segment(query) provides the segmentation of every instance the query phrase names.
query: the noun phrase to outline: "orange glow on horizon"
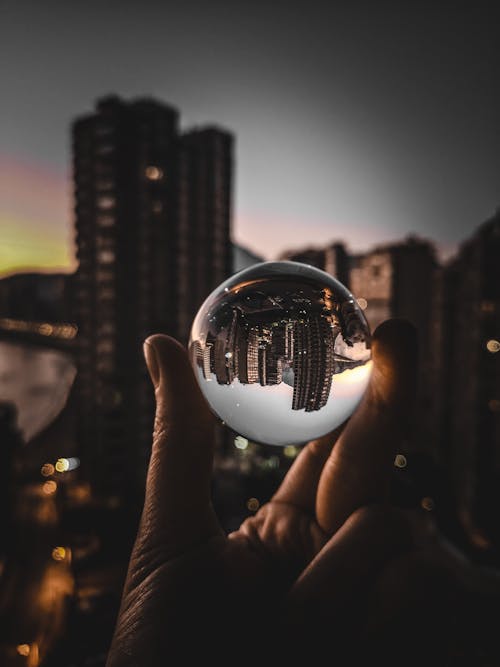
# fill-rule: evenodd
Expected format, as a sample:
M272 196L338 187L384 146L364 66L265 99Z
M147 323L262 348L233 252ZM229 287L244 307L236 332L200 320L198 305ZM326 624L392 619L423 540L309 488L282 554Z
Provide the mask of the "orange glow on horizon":
M55 228L51 234L42 228L37 228L37 221L8 219L0 215L0 278L17 273L36 272L56 273L54 272L69 273L77 267L69 246Z
M72 214L70 208L70 179L64 173L60 173L46 165L20 160L14 157L0 156L0 277L22 272L72 272L76 267L72 234Z

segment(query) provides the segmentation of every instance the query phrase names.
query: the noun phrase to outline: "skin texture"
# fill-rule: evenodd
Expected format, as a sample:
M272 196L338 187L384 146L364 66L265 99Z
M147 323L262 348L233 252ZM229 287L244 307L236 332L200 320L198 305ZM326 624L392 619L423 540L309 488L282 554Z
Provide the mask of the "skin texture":
M374 332L372 347L374 365L370 384L357 410L341 428L305 446L270 501L228 536L222 530L213 509L210 492L213 452L213 417L197 385L185 349L171 337L155 334L144 343L145 357L155 389L157 407L143 512L130 562L114 636L108 655L107 667L120 667L193 664L194 659L224 664L279 664L296 661L318 664L325 651L343 666L382 656L385 664L422 664L449 664L430 661L429 652L442 659L457 627L444 627L436 648L434 635L418 635L430 624L434 611L468 598L470 586L459 559L445 547L426 516L391 508L387 502L393 460L412 421L417 357L415 329L405 321L388 320ZM403 662L390 628L396 627L400 611L411 615L417 644ZM413 581L421 592L428 585L436 602L420 623L419 608L429 609L429 598L412 600Z

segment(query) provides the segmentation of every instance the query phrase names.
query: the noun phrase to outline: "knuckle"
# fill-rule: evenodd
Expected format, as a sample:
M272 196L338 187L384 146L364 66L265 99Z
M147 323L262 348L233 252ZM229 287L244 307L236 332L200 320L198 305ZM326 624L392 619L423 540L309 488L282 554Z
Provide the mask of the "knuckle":
M157 416L154 423L153 438L153 444L156 445L160 444L168 439L169 432L170 430L168 422L162 417Z

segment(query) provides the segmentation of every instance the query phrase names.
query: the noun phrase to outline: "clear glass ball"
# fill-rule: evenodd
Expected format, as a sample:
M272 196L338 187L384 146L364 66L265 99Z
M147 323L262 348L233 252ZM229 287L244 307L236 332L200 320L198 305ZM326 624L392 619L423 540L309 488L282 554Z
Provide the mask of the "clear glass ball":
M232 276L213 291L201 306L193 322L189 342L189 353L198 383L213 412L237 434L253 442L279 446L300 445L328 433L347 419L359 403L368 383L371 370L371 339L369 325L355 298L343 284L325 272L309 265L287 261L270 261L254 265Z

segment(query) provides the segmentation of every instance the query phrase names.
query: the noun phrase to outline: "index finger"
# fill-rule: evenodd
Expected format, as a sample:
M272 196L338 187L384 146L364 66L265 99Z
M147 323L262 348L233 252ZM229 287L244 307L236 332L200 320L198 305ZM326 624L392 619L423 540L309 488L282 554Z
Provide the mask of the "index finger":
M144 533L154 536L158 542L180 544L187 540L198 539L199 535L221 530L215 524L211 501L212 464L214 449L214 418L196 381L187 352L179 342L169 336L157 334L145 340L144 349L147 363L155 387L156 409L152 447L146 483L142 528Z
M273 501L291 504L304 510L314 515L318 483L325 463L329 456L333 446L345 426L344 422L339 428L315 440L311 441L303 448L290 468L272 499Z
M318 522L324 531L332 535L356 509L364 505L385 500L388 494L391 473L395 455L406 435L413 408L416 386L417 348L415 327L405 320L393 319L382 323L374 333L372 345L373 368L369 385L359 407L351 417L333 449L321 473L316 500L316 514Z

